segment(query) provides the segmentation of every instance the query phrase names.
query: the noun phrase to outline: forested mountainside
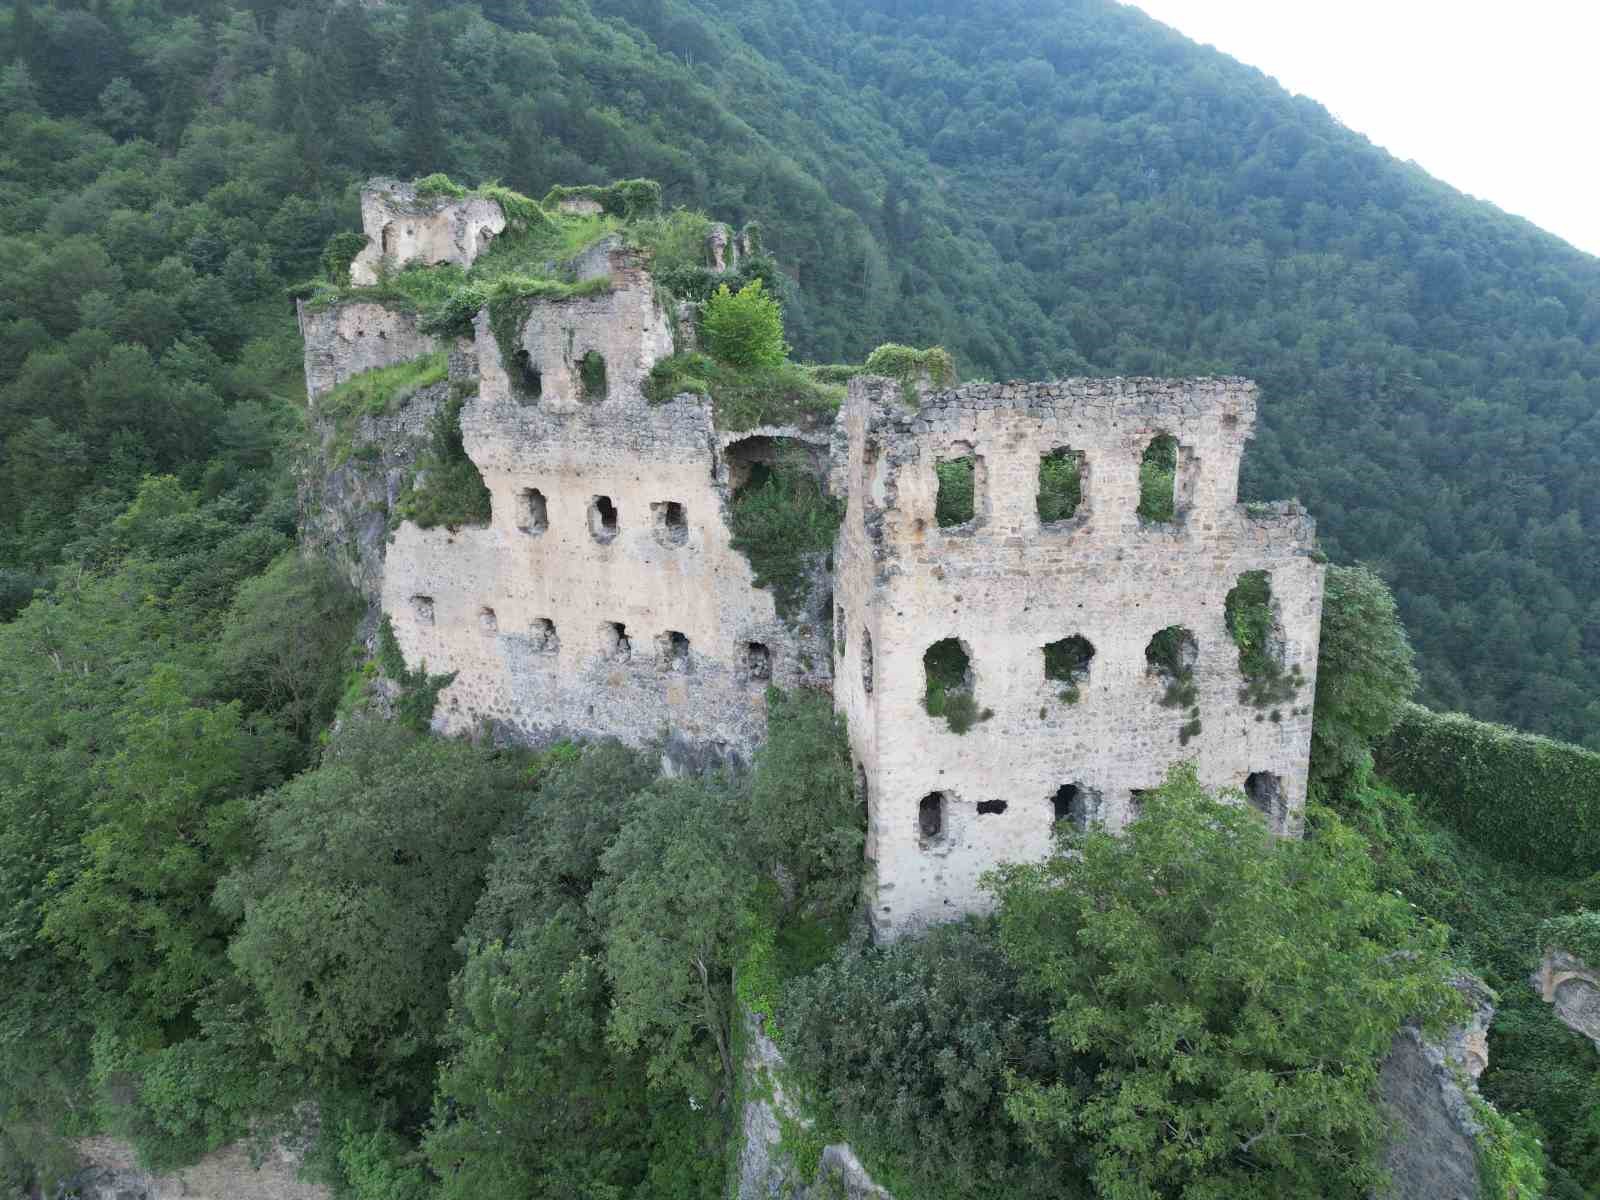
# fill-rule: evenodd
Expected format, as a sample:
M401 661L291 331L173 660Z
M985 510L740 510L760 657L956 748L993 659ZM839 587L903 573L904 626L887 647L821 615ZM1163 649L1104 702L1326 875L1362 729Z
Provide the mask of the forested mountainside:
M24 594L145 470L179 470L192 480L260 411L261 392L292 390L291 313L282 289L312 273L329 234L354 222L356 181L378 171L496 179L536 196L553 183L648 175L664 183L668 200L768 225L772 250L789 273L788 330L802 356L854 360L882 340L948 344L969 377L1086 373L1248 373L1264 385L1263 428L1245 468L1247 498L1300 495L1317 515L1331 556L1371 560L1393 584L1421 653L1426 701L1600 745L1600 494L1586 484L1600 453L1600 261L1398 163L1309 101L1109 0L486 0L476 3L295 5L267 0L22 0L8 15L0 215L8 267L0 287L0 551L12 595Z

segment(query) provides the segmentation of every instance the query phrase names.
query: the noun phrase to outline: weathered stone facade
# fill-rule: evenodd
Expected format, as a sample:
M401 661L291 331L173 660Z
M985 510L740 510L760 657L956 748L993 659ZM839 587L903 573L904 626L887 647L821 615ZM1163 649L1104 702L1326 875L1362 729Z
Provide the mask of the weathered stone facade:
M487 723L534 742L561 736L613 736L638 745L666 736L670 761L684 765L749 756L765 735L766 687L828 686L830 661L825 597L812 620L781 621L770 592L756 588L748 561L733 548L725 510L745 459L773 436L818 440L797 430L761 430L735 436L717 432L709 404L694 396L652 406L640 388L652 365L673 350L669 320L639 259L614 245L606 258L613 289L597 295L531 302L508 365L485 313L477 325L478 394L462 410L463 441L494 498L488 527L432 530L402 524L387 552L382 600L408 661L459 673L441 698L439 725L449 733ZM580 363L591 352L604 359L604 394L585 389Z
M1256 416L1256 389L1244 380L1074 380L1043 384L980 385L924 396L914 408L888 380L857 379L841 419L848 448L842 472L849 505L837 547L836 703L846 715L869 799L868 855L877 866L871 916L879 936L892 936L985 905L978 876L999 862L1034 860L1047 853L1058 817L1099 820L1116 829L1131 819L1136 791L1159 786L1172 763L1192 758L1205 785L1245 789L1271 798L1269 817L1285 832L1296 831L1304 802L1323 584L1311 518L1293 504L1248 511L1237 503L1237 468ZM1284 665L1299 664L1302 679L1293 700L1265 712L1242 700L1238 650L1224 623L1224 600L1243 572L1269 571ZM971 660L977 706L991 715L962 736L924 710L924 652L948 637L958 639ZM1201 730L1182 738L1186 714L1161 704L1165 688L1145 659L1151 636L1172 625L1187 628L1199 648L1192 673ZM1177 520L1154 525L1138 517L1140 455L1161 432L1178 440ZM1045 526L1036 513L1040 457L1063 447L1081 455L1082 499L1072 518ZM938 460L976 455L975 520L947 529L935 521ZM1093 657L1072 704L1045 674L1044 646L1076 635L1092 643Z
M385 260L395 267L415 262L431 265L450 263L467 269L505 228L507 222L499 205L492 200L472 195L457 199L446 196L418 196L414 185L394 180L371 180L362 191L362 224L369 243L353 260L349 273L354 286L371 286L377 282Z
M1545 1002L1553 1005L1557 1017L1571 1029L1589 1038L1600 1052L1600 969L1558 948L1549 948L1529 981Z

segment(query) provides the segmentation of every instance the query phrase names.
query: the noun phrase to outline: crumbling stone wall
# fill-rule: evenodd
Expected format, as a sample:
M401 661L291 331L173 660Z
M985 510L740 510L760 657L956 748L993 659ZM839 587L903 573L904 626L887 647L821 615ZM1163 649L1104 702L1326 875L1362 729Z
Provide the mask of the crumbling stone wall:
M765 736L765 688L829 685L827 607L790 625L778 617L771 592L757 589L747 560L732 548L727 516L741 437L717 432L708 403L689 395L658 406L646 402L640 387L652 364L672 352L671 326L641 260L613 245L606 264L614 290L573 299L532 301L506 362L486 313L479 316L476 339L479 391L461 410L464 445L494 497L488 527L423 530L406 523L396 533L385 563L382 603L409 662L459 674L441 698L437 724L448 733L488 723L525 740L612 736L640 746L670 732L669 760L684 766L749 755ZM577 364L591 350L605 359L607 386L604 398L585 393ZM531 394L525 371L539 369L539 396Z
M450 263L467 269L505 228L506 219L498 203L472 194L458 200L447 196L418 196L414 185L390 179L373 179L361 190L363 231L369 242L351 263L350 276L354 286L374 285L386 260L394 269L415 262L431 265Z
M302 301L297 306L298 323L304 346L304 366L308 401L313 404L321 396L356 375L378 368L414 360L438 350L438 341L418 331L416 314L367 301L346 301L315 308Z
M1530 978L1529 982L1545 1002L1553 1005L1557 1017L1571 1029L1589 1038L1600 1052L1600 969L1559 948L1547 948L1538 968Z
M848 507L837 550L836 704L845 714L869 795L868 852L878 881L870 912L879 937L890 937L985 906L980 873L1003 861L1037 860L1049 850L1059 797L1075 799L1076 815L1119 828L1133 817L1137 791L1159 786L1172 763L1192 758L1205 786L1245 788L1270 796L1271 818L1285 833L1297 831L1304 802L1323 585L1311 518L1292 504L1248 511L1237 503L1237 469L1256 416L1255 387L1242 379L1123 379L973 386L924 396L912 407L896 382L862 377L853 382L842 418ZM1243 572L1269 571L1283 665L1299 664L1302 679L1292 701L1264 712L1242 698L1238 651L1224 623L1224 600ZM970 657L978 709L990 714L963 736L924 710L924 652L946 638L958 638ZM1151 636L1174 624L1191 631L1199 649L1192 675L1201 728L1184 739L1187 710L1162 706L1166 687L1145 659ZM1138 516L1140 455L1161 432L1178 439L1177 521L1153 526ZM1070 520L1042 526L1036 511L1040 457L1062 447L1082 455L1082 501ZM976 520L942 529L935 519L938 460L977 455ZM1071 636L1087 637L1095 652L1074 704L1062 702L1062 685L1046 678L1043 646ZM939 829L931 835L924 800L934 803Z

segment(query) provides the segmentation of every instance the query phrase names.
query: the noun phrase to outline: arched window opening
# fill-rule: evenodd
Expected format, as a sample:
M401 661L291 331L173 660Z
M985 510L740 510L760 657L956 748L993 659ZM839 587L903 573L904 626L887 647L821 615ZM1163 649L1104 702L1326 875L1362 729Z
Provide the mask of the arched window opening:
M963 735L987 715L979 712L975 697L975 681L969 653L959 638L947 638L933 644L924 654L925 682L924 709L930 716L944 718L952 731Z
M548 507L546 497L538 488L526 488L521 492L521 520L518 525L521 532L531 535L540 535L548 530Z
M1059 686L1058 698L1065 704L1076 704L1081 697L1081 687L1086 684L1095 651L1093 644L1079 634L1046 645L1042 648L1046 680Z
M592 501L589 512L589 522L591 535L597 542L608 543L616 537L618 530L618 512L616 507L608 496L595 496Z

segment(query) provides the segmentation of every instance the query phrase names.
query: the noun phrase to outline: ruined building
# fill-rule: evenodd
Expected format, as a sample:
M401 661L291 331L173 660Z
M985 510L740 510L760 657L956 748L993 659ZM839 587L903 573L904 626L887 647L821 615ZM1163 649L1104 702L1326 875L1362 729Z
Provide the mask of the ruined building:
M1256 389L1244 379L1090 379L952 388L858 375L833 422L726 431L702 395L646 398L649 370L690 333L651 278L647 259L612 236L569 265L570 289L528 302L512 329L499 329L485 307L467 338L426 336L412 314L352 295L301 310L311 405L356 373L448 349L451 390L459 397L461 442L493 498L488 524L426 530L405 521L374 543L383 561L363 577L410 663L456 673L434 718L445 733L485 727L528 741L595 735L663 746L669 762L688 767L749 758L764 736L767 688L829 687L846 720L867 812L873 925L886 937L981 906L980 874L997 863L1041 858L1058 820L1120 828L1175 761L1194 760L1204 785L1236 788L1284 833L1296 833L1304 802L1323 582L1311 519L1296 505L1240 506L1239 463L1256 418ZM845 507L831 562L819 556L803 602L784 613L732 543L728 507L742 483L781 456L808 463ZM467 266L506 225L481 197L429 200L385 184L366 196L360 281L415 257ZM1268 605L1250 679L1226 613L1246 584ZM1164 446L1171 493L1159 515L1141 512L1145 465ZM419 437L416 417L367 428L378 443ZM1074 480L1067 500L1043 505L1040 487L1053 470ZM965 510L939 493L966 480ZM383 507L382 484L363 492L367 506ZM719 228L706 261L730 244Z

